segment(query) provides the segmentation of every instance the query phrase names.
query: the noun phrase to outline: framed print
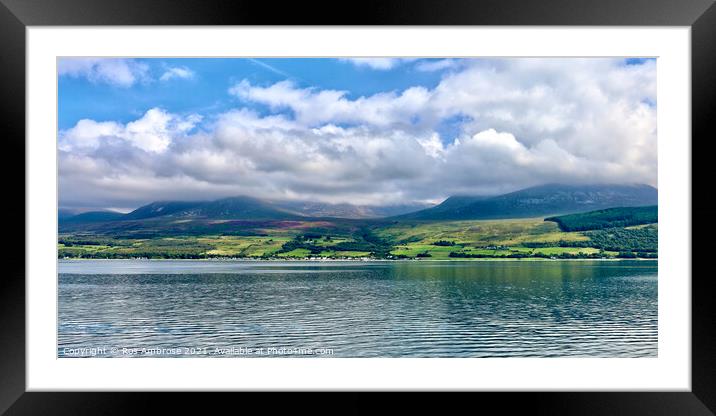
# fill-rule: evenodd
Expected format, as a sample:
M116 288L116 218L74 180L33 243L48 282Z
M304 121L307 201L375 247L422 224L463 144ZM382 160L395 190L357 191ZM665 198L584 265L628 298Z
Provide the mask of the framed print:
M697 157L707 157L708 110L714 101L714 6L709 2L640 4L508 3L383 3L319 21L308 7L272 14L256 3L206 5L190 2L123 7L103 2L3 2L2 49L8 154L24 153L6 162L10 201L24 199L24 261L9 255L12 267L3 283L2 409L15 414L130 411L157 398L135 392L242 391L468 391L511 410L535 409L548 413L711 414L714 407L713 311L709 281L692 266L704 263L704 243L693 240L693 224L704 234L706 207L693 202L709 176ZM355 412L368 404L359 394L342 399ZM19 204L9 204L8 218L19 217ZM25 187L13 178L24 169Z

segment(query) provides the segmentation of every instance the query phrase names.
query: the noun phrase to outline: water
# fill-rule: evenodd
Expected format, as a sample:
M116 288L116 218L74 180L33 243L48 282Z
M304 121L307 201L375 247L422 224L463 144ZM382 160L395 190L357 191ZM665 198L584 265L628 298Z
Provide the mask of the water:
M657 357L657 263L653 261L553 261L397 262L119 261L60 261L58 357L506 357Z

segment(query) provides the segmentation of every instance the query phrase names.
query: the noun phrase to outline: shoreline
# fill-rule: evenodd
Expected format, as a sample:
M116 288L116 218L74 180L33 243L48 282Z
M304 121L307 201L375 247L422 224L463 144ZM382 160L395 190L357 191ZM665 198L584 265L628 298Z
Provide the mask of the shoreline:
M647 261L658 262L658 258L579 258L571 259L557 258L553 259L547 258L466 258L444 259L427 259L423 260L409 259L297 259L293 258L285 259L263 259L241 258L212 258L190 259L167 259L161 258L157 259L147 258L107 259L97 258L61 258L57 262L108 261L106 262L119 261L144 262L209 262L246 262L267 263L292 262L315 263L339 263L343 262L358 263L380 262L385 263L401 262L412 263L445 262L474 262L497 261L503 262L507 261L520 262L543 262L547 261L554 262L566 261L570 262L577 261Z

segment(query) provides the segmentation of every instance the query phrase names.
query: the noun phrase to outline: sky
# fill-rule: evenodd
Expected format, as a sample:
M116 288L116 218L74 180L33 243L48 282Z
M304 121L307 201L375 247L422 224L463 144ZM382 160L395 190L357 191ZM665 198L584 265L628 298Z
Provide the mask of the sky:
M58 119L59 207L65 209L126 211L159 200L207 200L243 195L266 199L380 205L438 202L452 195L498 194L547 183L642 183L657 186L656 67L655 59L589 58L418 59L414 58L150 58L62 58L58 60Z

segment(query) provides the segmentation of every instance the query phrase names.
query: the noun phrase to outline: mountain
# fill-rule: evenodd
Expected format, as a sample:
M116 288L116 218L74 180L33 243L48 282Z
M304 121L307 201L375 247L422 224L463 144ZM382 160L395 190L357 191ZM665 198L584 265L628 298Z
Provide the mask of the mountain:
M59 210L58 208L58 221L61 222L65 220L78 214L77 212L73 210L65 209L60 208Z
M224 219L249 219L253 220L264 219L297 219L302 217L300 215L277 206L272 203L249 197L243 196L237 196L203 203L196 207L181 213L185 216Z
M127 214L121 214L106 212L98 212L81 214L75 221L70 218L59 221L65 225L81 224L120 220L125 221L170 220L193 219L272 220L296 220L312 218L343 218L358 219L386 217L420 210L428 206L423 204L413 204L382 206L359 206L348 204L331 204L315 202L297 201L286 201L274 202L262 200L246 196L238 196L211 201L158 201L142 206Z
M245 196L240 196L212 201L189 202L185 201L162 201L150 203L127 214L116 214L112 216L97 216L96 220L77 222L68 221L60 223L59 232L74 232L81 231L101 234L141 236L145 238L156 235L187 235L237 233L244 232L252 235L258 232L263 223L290 220L302 220L307 218L293 212L288 211L269 202Z
M293 212L309 217L348 218L359 219L388 217L418 211L432 206L428 204L409 204L378 206L354 205L345 203L341 204L333 204L317 202L297 201L282 201L275 204L289 211Z
M437 206L420 210L424 206L414 205L399 205L379 207L357 206L346 204L328 204L313 202L272 202L245 196L240 196L210 201L162 201L150 203L127 214L111 212L88 212L60 220L60 231L93 231L103 233L127 233L153 235L159 232L206 234L245 231L250 229L261 230L264 222L289 221L312 221L319 220L356 226L357 222L375 222L380 217L391 221L410 220L456 220L536 217L584 212L609 208L657 205L657 189L646 185L563 185L553 184L534 187L498 196L452 196Z
M429 212L431 216L451 216L457 213L463 212L466 208L473 204L484 200L490 198L485 196L470 196L460 195L458 196L452 196L448 198L440 204L431 208L416 212L408 213L404 216L419 215L419 212Z
M438 206L420 211L394 217L397 220L457 220L482 219L522 218L590 211L609 208L654 205L658 204L658 194L656 189L647 185L577 185L549 184L529 188L506 194L489 197L456 196L448 198Z
M265 201L245 196L238 196L211 201L197 201L193 202L181 201L166 201L154 202L136 209L124 216L123 220L138 220L163 217L180 218L238 219L291 219L299 217L299 215Z
M61 225L98 223L118 220L123 218L125 215L121 213L108 211L91 211L71 216L59 217L59 222Z
M175 214L190 210L199 206L205 202L167 201L158 201L143 206L125 215L123 219L126 220L138 220L158 217L162 216Z

